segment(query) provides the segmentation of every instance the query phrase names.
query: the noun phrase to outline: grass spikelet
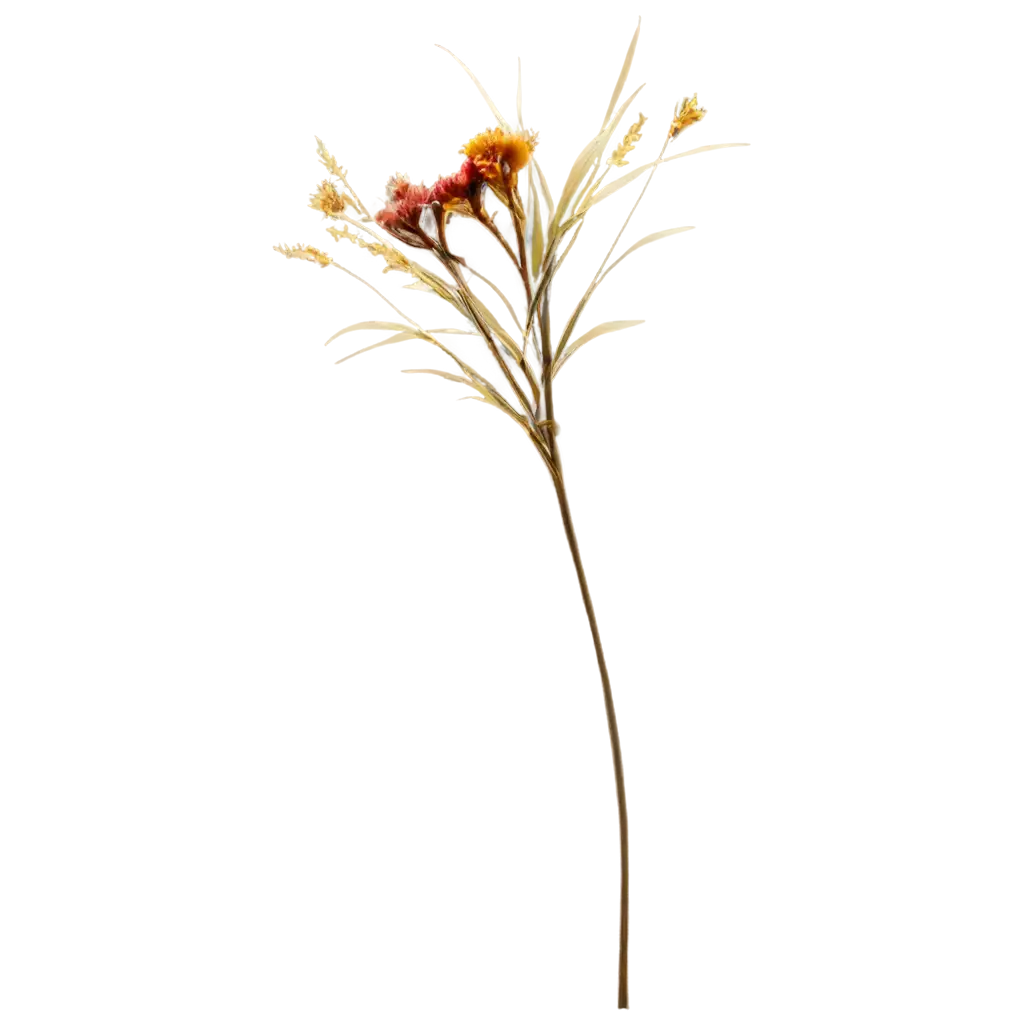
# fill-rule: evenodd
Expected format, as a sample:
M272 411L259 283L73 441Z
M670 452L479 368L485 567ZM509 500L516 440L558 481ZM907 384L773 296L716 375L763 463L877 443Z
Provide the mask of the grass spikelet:
M315 247L300 244L294 247L283 245L275 246L274 250L291 259L299 259L317 263L322 267L330 265L333 261L331 257Z
M641 112L638 120L630 127L619 146L613 152L607 162L608 166L623 167L629 164L625 156L635 148L635 144L641 140L642 128L647 119Z

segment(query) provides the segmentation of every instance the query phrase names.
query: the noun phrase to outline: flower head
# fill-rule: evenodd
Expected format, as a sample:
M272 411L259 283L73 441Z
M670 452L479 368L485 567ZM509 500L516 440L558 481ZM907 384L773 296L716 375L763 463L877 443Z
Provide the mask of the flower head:
M389 205L394 207L404 218L418 215L418 211L427 200L428 190L425 186L412 184L406 175L395 174L388 181L386 188L386 193Z
M534 139L504 131L500 128L494 128L473 136L466 144L464 153L474 165L480 176L489 184L499 184L503 182L507 173L512 184L521 169L526 166L536 147Z
M453 212L474 216L480 207L480 195L483 183L483 179L473 159L467 159L455 174L439 178L429 190L429 202L440 203L446 212Z
M374 216L379 226L401 241L418 248L431 248L432 246L419 225L423 209L429 200L430 190L425 186L411 184L405 175L396 174L389 179L386 189L387 205Z
M695 93L692 98L685 99L678 105L669 129L669 139L675 139L684 129L705 117L706 110L697 107L697 97Z

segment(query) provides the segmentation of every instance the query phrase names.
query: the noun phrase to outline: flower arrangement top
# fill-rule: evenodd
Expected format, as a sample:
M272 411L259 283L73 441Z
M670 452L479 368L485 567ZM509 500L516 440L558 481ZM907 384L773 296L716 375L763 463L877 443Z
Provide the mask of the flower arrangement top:
M638 23L597 133L582 147L555 200L537 158L539 134L524 126L519 78L516 127L505 119L473 73L456 57L489 106L494 123L463 143L452 140L462 162L428 186L397 173L386 182L384 207L372 213L358 196L345 171L317 138L317 152L328 174L311 197L310 206L330 222L326 229L333 239L360 248L383 261L382 273L394 272L412 278L404 287L433 293L454 316L456 326L426 329L374 286L318 248L307 245L274 247L285 256L339 269L367 285L389 306L398 319L361 321L339 330L327 343L359 330L385 331L389 336L341 358L338 363L380 346L415 340L426 341L450 359L456 372L410 368L407 373L432 374L470 389L468 396L498 409L521 427L544 462L554 485L595 645L611 736L619 807L622 875L619 950L619 1007L627 1007L628 861L625 796L620 749L609 680L566 496L553 398L553 381L569 359L593 338L640 324L642 320L613 320L578 333L579 321L596 289L624 259L645 245L691 229L671 226L639 239L612 260L635 210L660 166L683 157L745 143L707 144L666 157L670 144L706 116L695 95L678 103L659 129L651 129L648 117L637 110L626 130L619 129L641 89L621 101L641 29ZM555 278L599 204L642 179L642 186L615 239L561 328L552 324L551 299ZM471 221L479 224L510 261L523 292L510 298L458 253L470 240ZM653 160L631 167L634 151L653 134L661 149ZM464 357L454 351L452 335L466 336L472 353ZM479 370L478 356L488 360L490 377ZM433 270L414 257L433 259Z
M553 173L538 163L544 147L538 136L509 121L477 82L475 90L488 114L489 125L465 141L457 165L425 180L408 173L396 173L386 182L383 201L368 211L350 177L321 139L317 153L321 174L310 210L321 218L324 237L316 242L277 245L275 251L283 261L313 263L341 272L377 299L385 314L383 321L332 331L326 344L342 361L348 352L363 363L462 382L466 399L485 402L514 420L549 462L556 424L551 386L574 350L602 327L589 314L588 301L615 262L612 258L647 185L680 133L706 116L696 98L677 98L661 112L666 126L658 153L638 161L650 116L642 86L624 100L628 61L603 124L583 143L556 190ZM640 194L612 240L600 246L606 257L591 278L581 281L568 255L579 234L607 229L610 199L631 197ZM401 331L407 343L385 342L381 331ZM490 251L466 228L470 225L489 239ZM396 273L400 285L382 278L383 267ZM377 337L378 360L366 355ZM460 59L442 44L434 44L458 63ZM359 259L370 254L373 262L360 266Z

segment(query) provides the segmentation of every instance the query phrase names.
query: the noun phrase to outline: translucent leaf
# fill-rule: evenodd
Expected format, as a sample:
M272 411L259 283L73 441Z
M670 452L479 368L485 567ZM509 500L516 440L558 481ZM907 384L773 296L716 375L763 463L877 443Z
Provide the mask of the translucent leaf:
M453 53L445 47L439 44L435 44L455 59L458 64L464 69L476 86L500 125L505 130L511 132L512 130L510 125L503 117L480 82L465 64Z
M566 349L564 353L554 364L552 370L552 379L559 370L572 355L581 347L589 341L599 336L624 329L644 323L644 320L622 320L606 322L592 329L577 339Z
M405 369L400 372L412 374L428 374L440 376L450 381L464 384L475 388L474 382L464 377L452 374L447 372L434 369Z
M393 335L388 338L359 350L348 355L337 361L336 365L344 362L358 355L373 349L411 339L422 337L417 333L406 331Z
M641 20L639 17L638 24L633 36L617 82L610 101L603 123L603 128L607 124L617 101L625 85L633 59L639 35Z
M395 330L404 332L410 329L408 324L403 324L381 321L364 321L349 326L339 331L330 337L325 343L326 345L341 336L350 332L360 330Z
M536 188L533 186L533 217L531 247L531 265L532 275L535 279L540 269L544 246L543 228L540 213L539 202L536 195Z
M538 161L535 158L530 161L536 171L541 188L541 192L545 200L548 209L549 217L554 208L552 196L545 177Z
M643 246L663 238L691 230L693 230L693 226L687 226L661 230L647 236L635 243L628 249L607 268L601 276L601 281L616 266L631 253Z

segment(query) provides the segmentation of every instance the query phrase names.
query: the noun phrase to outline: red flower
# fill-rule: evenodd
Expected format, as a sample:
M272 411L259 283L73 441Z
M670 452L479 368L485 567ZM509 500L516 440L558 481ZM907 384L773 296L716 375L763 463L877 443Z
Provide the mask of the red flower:
M375 220L377 224L385 230L397 237L401 238L399 231L401 223L395 211L388 206L375 214Z
M424 185L412 185L405 175L395 175L388 181L387 190L389 206L393 206L398 215L404 219L417 219L424 204L428 201L429 191Z
M387 205L374 216L379 226L400 240L414 247L429 249L434 246L426 236L419 224L424 206L429 202L430 190L424 185L412 185L405 175L394 175L387 183Z
M467 159L455 174L439 178L429 191L429 202L440 203L446 212L454 212L470 215L475 215L479 206L483 180L477 167L471 159Z

